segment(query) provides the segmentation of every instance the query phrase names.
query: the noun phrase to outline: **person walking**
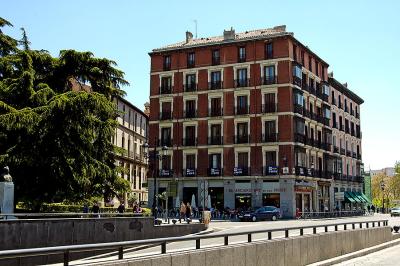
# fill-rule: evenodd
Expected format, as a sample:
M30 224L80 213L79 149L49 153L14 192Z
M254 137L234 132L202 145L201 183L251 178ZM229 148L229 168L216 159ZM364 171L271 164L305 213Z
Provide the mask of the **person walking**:
M100 217L99 213L100 209L98 205L98 203L95 203L92 208L92 212L94 215L94 217L98 217L98 218Z
M179 213L180 212L179 220L180 224L182 219L185 221L186 210L186 206L183 201L182 203L181 201L180 209Z
M121 203L117 209L118 213L122 214L123 212L124 214L125 208L124 203Z
M190 221L190 218L192 214L192 208L189 202L188 201L186 208L186 220L189 221Z

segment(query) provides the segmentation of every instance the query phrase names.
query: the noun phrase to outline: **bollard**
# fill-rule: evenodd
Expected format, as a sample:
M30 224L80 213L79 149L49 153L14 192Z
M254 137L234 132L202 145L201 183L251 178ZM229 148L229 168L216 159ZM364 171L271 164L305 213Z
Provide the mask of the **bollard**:
M224 236L224 245L228 245L228 236Z
M250 234L248 234L248 242L251 242L252 240L252 235Z
M164 243L161 243L161 253L164 254L166 253L166 242L162 242Z
M366 228L369 228L369 222L366 222Z
M118 248L118 259L121 260L123 259L123 247L122 246Z
M325 232L328 232L328 226L325 226Z
M317 229L318 228L314 227L313 228L313 234L316 234L317 232L316 228Z
M344 230L347 230L347 224L344 224Z
M301 228L300 231L300 236L303 236L304 232L303 234L303 228Z
M338 227L339 226L335 225L335 231L338 231Z
M200 249L200 239L196 239L196 249Z
M272 238L272 232L268 232L268 240L271 240Z
M289 236L289 230L285 230L285 238L288 238Z
M360 229L364 228L362 227L362 223L360 223L359 226Z
M68 266L69 264L69 251L64 251L64 266Z

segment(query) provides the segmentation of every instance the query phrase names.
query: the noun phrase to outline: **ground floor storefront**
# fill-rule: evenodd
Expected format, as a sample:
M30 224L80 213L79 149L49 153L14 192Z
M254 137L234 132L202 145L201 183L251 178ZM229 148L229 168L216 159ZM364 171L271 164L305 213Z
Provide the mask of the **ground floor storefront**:
M272 179L255 178L249 179L241 178L207 179L203 178L191 179L181 179L172 181L164 179L157 180L157 195L165 191L168 196L167 202L163 202L164 206L168 205L168 209L178 209L181 202L190 203L196 211L204 208L221 211L226 210L248 210L263 206L274 206L280 208L284 217L295 217L298 212L328 212L335 211L334 186L332 180L327 180L299 179L294 176L289 177ZM149 180L149 206L152 206L154 191L151 180Z

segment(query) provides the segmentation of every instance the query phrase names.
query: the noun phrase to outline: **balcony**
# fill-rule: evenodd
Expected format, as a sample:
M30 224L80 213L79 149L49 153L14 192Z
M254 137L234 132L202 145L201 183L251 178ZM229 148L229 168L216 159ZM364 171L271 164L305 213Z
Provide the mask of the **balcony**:
M346 126L345 129L345 133L350 134L350 131L348 126Z
M235 88L245 87L249 87L249 81L251 80L247 79L237 79L236 81L235 79L234 86L235 84Z
M336 180L341 180L342 178L342 174L340 173L333 173L333 178Z
M307 83L305 78L303 77L302 81L302 85L301 88L306 91L309 91L309 87Z
M263 78L261 78L261 84L264 85L269 85L276 84L277 82L277 76L266 76Z
M223 116L223 108L209 108L208 112L208 116L212 117Z
M354 110L352 109L350 109L350 114L354 116Z
M343 124L339 124L339 129L340 131L344 131L344 127Z
M268 104L263 104L262 107L262 113L273 113L277 112L277 104L275 103L272 103Z
M162 86L159 88L160 94L171 94L172 92L172 86Z
M192 83L188 84L184 84L184 91L187 92L193 92L197 91L197 84L195 83Z
M195 177L197 176L197 172L195 168L185 168L187 169L183 169L182 172L182 176L187 177Z
M235 135L234 139L234 143L237 144L249 143L249 135Z
M169 71L171 68L171 63L163 63L163 71Z
M197 138L183 138L182 141L182 145L185 146L197 146Z
M234 167L233 171L233 175L236 176L246 176L250 175L250 168L248 167Z
M332 128L337 128L337 124L336 121L333 121Z
M235 114L238 115L244 115L249 114L249 106L247 106L239 107L241 106L237 107L239 106L235 107Z
M333 98L332 97L331 104L336 106L336 100L337 99Z
M358 120L360 118L360 114L357 112L355 112L355 116Z
M223 168L208 168L208 175L211 176L222 176L223 172Z
M307 169L306 167L296 166L295 167L295 171L296 175L301 176L306 176L307 174Z
M238 62L241 63L242 62L246 62L246 57L244 56L239 56L238 58Z
M208 144L211 145L222 145L223 143L223 136L210 136L212 137L208 137Z
M312 138L305 137L305 144L310 146L314 146L314 139Z
M328 102L329 98L329 95L327 95L323 93L322 93L320 97L323 101Z
M302 115L303 113L303 106L298 104L294 104L294 113L297 113Z
M355 182L363 183L364 181L363 177L361 176L354 176L353 179L354 183Z
M208 86L209 90L213 90L222 89L223 85L223 82L221 81L212 81L208 83Z
M356 152L352 152L352 156L353 158L357 158L357 153Z
M339 147L338 146L334 146L333 151L335 153L339 154Z
M321 140L319 139L314 142L314 147L316 147L322 149L323 147L323 145L321 144L323 144Z
M304 144L305 142L305 135L299 133L295 133L294 136L295 142L299 142Z
M173 139L159 139L157 145L157 146L161 147L164 146L171 147L173 142Z
M316 95L316 90L314 86L315 85L309 85L309 92L314 95Z
M265 166L264 171L265 172L263 172L265 176L269 176L278 175L279 173L279 167L274 165L270 166Z
M348 113L348 109L347 105L345 106L343 107L345 107L344 110L344 111Z
M357 154L357 159L359 160L363 159L362 158L361 154Z
M325 126L329 126L330 124L330 119L326 117L322 117L322 122Z
M327 171L323 172L322 177L322 178L329 179L333 179L334 176L333 173L334 172Z
M187 68L194 68L195 66L195 61L193 60L188 60L187 63Z
M185 110L184 117L185 118L196 118L197 116L197 111L195 110Z
M328 143L324 142L326 143L322 143L322 148L327 151L331 151L331 145L332 144Z
M173 177L173 170L171 169L160 169L158 172L160 177Z
M277 142L278 140L278 133L271 133L267 134L263 134L262 137L262 141L265 142Z
M172 119L172 112L170 111L163 111L159 113L159 119L162 120L168 120Z
M344 148L340 148L340 153L341 155L345 155L345 149Z
M292 77L293 79L293 84L298 86L301 87L302 85L302 79L298 77L293 75Z

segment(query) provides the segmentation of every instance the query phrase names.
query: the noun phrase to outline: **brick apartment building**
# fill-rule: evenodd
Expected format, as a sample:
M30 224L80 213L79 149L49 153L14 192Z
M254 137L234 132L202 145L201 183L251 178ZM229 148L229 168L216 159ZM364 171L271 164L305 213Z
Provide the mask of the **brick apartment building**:
M328 64L294 37L293 33L286 32L286 26L278 26L270 29L254 30L236 34L233 29L224 32L223 36L194 39L191 33L187 32L185 41L151 51L149 144L152 149L156 148L160 153L163 146L168 147L167 154L160 161L154 162L157 192L169 191L169 207L175 207L176 199L190 202L194 194L197 206L214 206L218 208L244 208L271 205L279 206L286 217L294 216L297 208L304 211L318 211L331 210L344 199L335 199L335 192L362 192L361 161L361 138L359 114L362 100L345 86L328 75ZM149 176L149 206L153 198L153 177ZM342 204L341 208L353 206Z

